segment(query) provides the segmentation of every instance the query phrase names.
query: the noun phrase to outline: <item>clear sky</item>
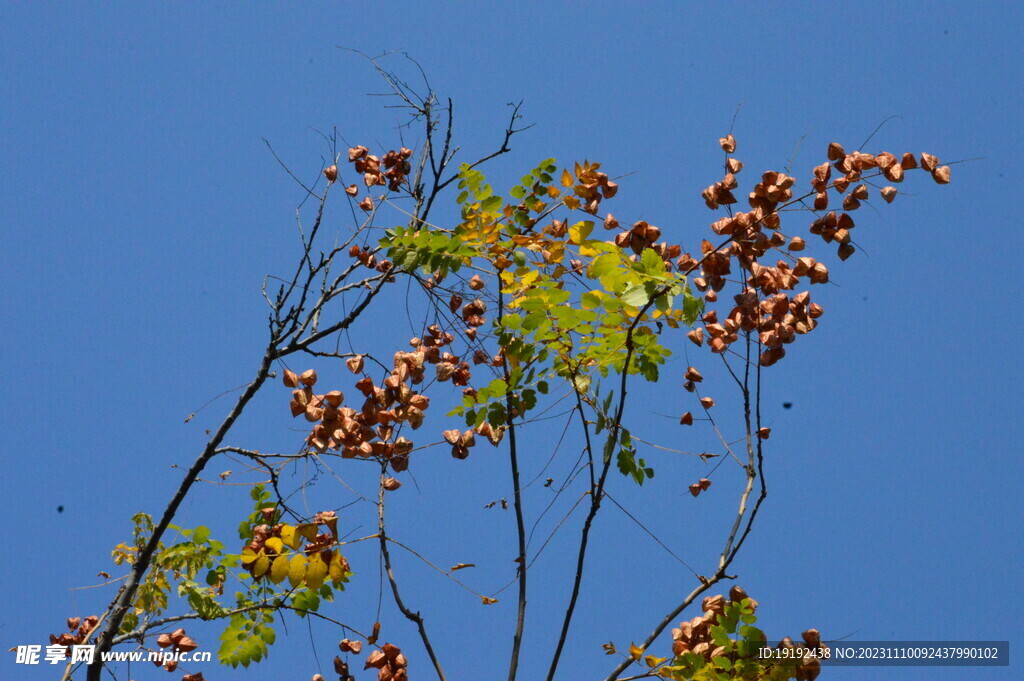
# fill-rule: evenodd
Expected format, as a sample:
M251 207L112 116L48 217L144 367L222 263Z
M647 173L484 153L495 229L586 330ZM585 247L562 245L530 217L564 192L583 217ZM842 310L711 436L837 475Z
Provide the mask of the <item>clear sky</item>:
M184 418L213 397L250 380L266 339L262 275L282 270L295 254L294 210L302 191L280 170L261 138L306 179L316 175L327 148L315 131L336 127L346 142L387 149L398 144L399 113L382 108L381 84L366 63L338 45L374 52L403 48L421 63L436 90L454 99L463 159L489 152L500 139L509 102L522 99L529 130L488 171L497 188L511 185L542 158L599 160L622 181L613 212L659 225L669 239L695 248L712 216L702 205L700 190L720 177L721 152L716 143L743 102L734 129L749 174L783 167L802 138L793 169L802 184L833 139L853 150L890 116L865 150L928 151L957 164L948 188L916 175L893 205L858 211L858 255L834 269L821 327L767 376L764 417L773 430L768 469L771 491L762 520L735 566L770 636L796 635L808 626L856 640L1021 640L1021 451L1019 444L1021 232L1013 206L1022 154L1019 31L1024 14L1019 3L522 3L54 4L0 4L0 303L2 498L8 511L0 528L0 643L44 643L68 616L100 612L111 595L104 589L71 590L95 583L136 510L158 512L204 441L204 429L219 423L228 400L217 400L188 425ZM501 456L481 448L463 463L441 455L412 469L417 479L394 497L395 533L443 565L468 562L500 566L465 578L485 592L512 576L513 515L481 506L508 493ZM564 670L565 679L603 678L611 668L599 644L640 640L691 586L692 576L614 508L605 508ZM689 564L708 566L720 548L721 512L733 504L735 479L696 501L684 490L704 469L664 453L645 452L660 474L641 490L616 477L611 492ZM429 616L453 679L468 678L479 664L506 659L515 602L508 591L489 609L405 555L398 566L411 602ZM539 677L572 570L555 558L575 541L580 513L538 561L535 583L556 595L532 599L522 679ZM289 634L253 677L302 679L328 669L339 633L289 620ZM231 443L267 451L294 449L302 437L275 385L239 425ZM243 487L206 487L183 509L182 525L207 524L231 547L250 503ZM1010 669L834 669L834 679L1020 679L1024 671L1018 649ZM635 406L627 416L671 446L694 450L714 443L657 415L686 410L675 388L657 404ZM358 574L332 612L368 625L378 599L376 562L370 548L349 555ZM430 675L413 631L400 623L383 634L408 649L417 680ZM539 428L528 438L527 480L541 472L551 434ZM350 502L352 493L324 478L313 490L316 509ZM9 653L0 662L3 679L55 678L51 668L15 666ZM370 534L367 509L355 506L342 527ZM536 484L526 492L533 509L544 507L550 491ZM201 669L210 680L244 676L209 664ZM378 316L407 335L404 311ZM327 215L339 233L350 227L342 210ZM680 375L688 360L680 354L665 374ZM367 331L356 344L394 342ZM216 646L212 629L196 630L201 643ZM134 679L169 678L147 666ZM348 382L341 370L327 366L321 374ZM690 348L689 361L713 364Z

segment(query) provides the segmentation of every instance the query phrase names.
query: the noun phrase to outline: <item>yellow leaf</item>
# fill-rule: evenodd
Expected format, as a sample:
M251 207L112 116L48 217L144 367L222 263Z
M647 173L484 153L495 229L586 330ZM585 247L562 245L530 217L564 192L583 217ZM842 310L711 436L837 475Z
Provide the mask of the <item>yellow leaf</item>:
M548 196L553 199L558 198L561 192L553 185L548 187L547 192Z
M310 557L306 571L305 578L306 585L311 589L319 589L323 584L328 572L328 567L318 553Z
M563 172L561 176L561 183L563 187L570 187L573 183L573 178L567 169L563 169Z
M575 210L579 208L580 202L578 198L574 196L566 196L563 200L564 205L565 205L571 210Z
M282 539L276 537L272 537L267 539L265 543L266 546L272 549L279 554L283 552L284 546Z
M637 646L631 642L629 650L630 656L633 660L639 660L645 650L641 647Z
M484 596L481 596L482 602L484 605L488 605L497 603L498 599L488 597Z
M530 287L539 277L541 273L537 270L530 270L519 278L519 290L524 290Z
M577 245L582 244L587 238L593 229L594 225L593 221L581 221L569 228L570 243Z
M287 558L278 555L271 564L270 570L268 575L271 582L275 584L279 584L288 576L289 570L289 564Z
M247 547L242 550L241 557L241 563L244 565L248 565L254 562L257 558L257 554L252 548Z
M476 567L475 564L460 563L450 568L451 572L467 568Z
M257 555L254 565L253 573L254 577L258 578L264 575L268 570L270 563L269 557L261 550Z
M317 525L313 523L306 523L298 525L296 529L298 533L309 541L313 541L317 534Z
M281 538L284 544L293 550L298 548L301 543L301 536L296 532L296 528L291 525L283 525L281 532Z
M307 563L306 557L302 554L295 554L289 562L288 578L290 585L294 588L298 587L302 582L305 576Z
M656 667L664 662L668 658L659 658L652 655L647 655L644 659L645 664L650 668Z
M338 585L342 583L345 576L345 571L343 567L343 560L340 554L333 560L332 560L329 566L328 573L329 577L334 584Z

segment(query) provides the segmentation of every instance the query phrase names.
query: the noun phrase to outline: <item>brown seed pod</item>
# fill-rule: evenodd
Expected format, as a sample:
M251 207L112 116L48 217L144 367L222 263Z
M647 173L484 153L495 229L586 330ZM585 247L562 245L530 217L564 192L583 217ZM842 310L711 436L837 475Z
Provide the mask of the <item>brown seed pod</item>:
M929 172L931 172L937 168L939 163L939 158L927 153L922 153L920 163L921 168Z
M198 648L198 643L192 637L184 636L176 643L176 647L183 652L190 652Z

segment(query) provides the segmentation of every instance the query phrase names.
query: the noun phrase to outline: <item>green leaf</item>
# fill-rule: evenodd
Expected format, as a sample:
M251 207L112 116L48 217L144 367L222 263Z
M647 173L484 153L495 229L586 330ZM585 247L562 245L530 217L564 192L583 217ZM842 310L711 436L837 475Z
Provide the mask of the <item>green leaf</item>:
M629 475L633 473L635 469L635 462L632 453L626 449L620 449L620 450L617 456L617 466L619 471L624 475Z
M642 254L639 264L641 271L650 275L661 275L665 273L665 264L661 257L652 249L645 249Z
M690 290L688 286L685 286L684 293L683 320L687 325L692 326L703 311L704 307L704 299L695 297Z
M650 298L644 285L632 285L618 298L624 303L633 307L641 307L647 304Z
M712 639L717 646L727 646L731 644L731 641L724 627L717 625L710 628L709 632L711 635Z
M500 212L503 201L500 196L491 196L482 201L481 206L481 210L490 213Z

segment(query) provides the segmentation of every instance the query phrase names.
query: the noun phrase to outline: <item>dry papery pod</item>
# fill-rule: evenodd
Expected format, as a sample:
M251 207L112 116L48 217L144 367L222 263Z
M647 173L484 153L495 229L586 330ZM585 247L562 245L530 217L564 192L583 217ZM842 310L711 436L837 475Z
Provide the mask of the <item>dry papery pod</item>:
M361 652L363 643L359 641L353 641L346 638L339 642L339 647L342 652L351 652L357 654Z

